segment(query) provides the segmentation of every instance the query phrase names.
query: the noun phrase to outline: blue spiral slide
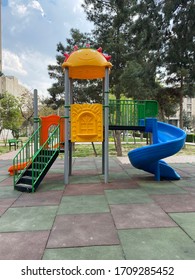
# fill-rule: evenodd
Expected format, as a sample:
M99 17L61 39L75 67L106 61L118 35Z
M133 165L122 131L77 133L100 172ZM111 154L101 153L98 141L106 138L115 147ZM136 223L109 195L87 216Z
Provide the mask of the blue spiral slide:
M180 180L180 175L176 171L163 160L161 160L165 158L175 154L184 146L186 137L186 133L178 127L168 124L162 122L158 122L157 119L151 118L146 118L146 125L145 132L152 132L152 139L153 144L139 148L133 150L128 152L128 156L131 163L135 168L143 170L150 173L154 174L157 181L163 180Z

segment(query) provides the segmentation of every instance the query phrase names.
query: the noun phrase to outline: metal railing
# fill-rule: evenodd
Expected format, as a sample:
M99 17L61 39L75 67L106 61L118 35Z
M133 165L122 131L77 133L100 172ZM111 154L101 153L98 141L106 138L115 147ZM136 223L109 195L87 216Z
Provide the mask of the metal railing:
M52 160L55 155L56 157L56 153L59 154L60 146L60 125L58 125L51 134L47 140L40 148L33 157L31 168L32 170L32 189L34 189L34 186L41 176L45 171L48 165Z
M13 178L14 182L14 187L16 183L20 178L21 178L26 169L31 163L34 155L39 148L39 144L40 130L41 126L39 126L37 130L34 132L23 146L16 155L13 160L13 164L14 176Z
M158 113L158 102L153 100L122 100L109 100L109 125L126 126L136 126L140 125L140 121L143 120L148 117L157 117ZM141 125L145 125L143 123L143 121Z
M24 174L28 168L31 169L32 175L32 189L34 189L35 184L39 179L42 174L45 170L47 166L55 155L55 154L59 152L60 146L60 125L58 125L51 134L46 141L41 147L39 139L40 137L40 132L41 126L36 130L16 155L13 160L13 167L15 171L14 174L14 186Z

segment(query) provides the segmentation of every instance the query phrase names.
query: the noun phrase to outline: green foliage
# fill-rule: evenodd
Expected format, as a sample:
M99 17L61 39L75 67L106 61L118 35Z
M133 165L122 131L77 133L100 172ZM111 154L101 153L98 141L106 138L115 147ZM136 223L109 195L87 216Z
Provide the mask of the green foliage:
M123 85L126 97L131 97L137 100L154 99L154 97L156 90L157 85L154 81L154 76L152 72L151 74L151 69L148 64L142 65L134 60L128 62L127 66L124 70L123 74L121 75L120 80Z
M22 117L20 110L18 98L17 100L13 95L7 92L5 93L4 93L2 98L1 101L0 116L1 114L1 130L4 129L11 130L14 137L18 138L19 136L19 130L21 126L23 120Z
M82 5L89 21L93 22L94 26L94 30L92 31L98 45L102 47L105 52L112 56L112 62L113 66L110 77L110 84L112 91L115 95L117 99L120 99L120 95L122 91L121 85L119 81L119 78L126 64L127 58L130 51L129 39L129 35L127 31L130 25L133 20L133 16L131 13L131 8L134 1L121 0L109 1L89 0L85 0L83 5Z
M160 1L154 0L84 0L82 6L86 14L88 20L92 22L94 26L91 34L81 33L79 30L71 29L71 37L66 40L66 48L60 42L57 47L57 65L48 67L50 77L56 80L49 92L51 97L47 102L58 107L63 104L64 100L63 92L64 90L64 83L61 66L64 59L63 52L71 52L75 44L82 48L88 42L95 48L102 47L103 51L111 55L113 67L110 76L110 90L112 94L116 96L116 99L120 99L122 94L129 98L140 99L156 99L159 103L162 120L174 114L180 103L180 123L182 126L183 118L182 102L184 96L194 96L195 88L195 66L194 62L195 52L194 44L195 40L195 2L187 0ZM74 102L94 102L101 99L101 87L98 81L94 83L76 81L74 89Z
M48 65L48 71L50 78L56 80L52 87L48 89L50 96L45 102L46 104L54 109L56 109L64 105L64 78L63 71L61 66L65 58L63 53L71 53L76 45L80 48L85 47L87 43L93 45L93 41L91 37L88 33L82 33L76 29L71 29L71 38L66 39L67 46L66 44L66 48L61 42L57 44L57 53L56 57L57 65ZM92 102L90 103L97 102L101 102L102 87L100 81L88 81L74 80L74 86L72 87L73 91L73 102L75 103Z

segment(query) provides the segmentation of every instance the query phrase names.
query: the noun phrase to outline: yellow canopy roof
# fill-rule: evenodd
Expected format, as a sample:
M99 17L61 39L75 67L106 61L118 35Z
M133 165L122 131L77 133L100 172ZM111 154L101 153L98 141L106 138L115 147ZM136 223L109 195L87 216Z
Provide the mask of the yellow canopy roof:
M84 48L86 49L80 49L76 51L72 52L65 62L62 65L63 68L69 68L69 77L73 79L93 79L104 78L105 76L105 69L106 67L111 68L112 64L106 60L106 59L102 53L96 50L88 48Z

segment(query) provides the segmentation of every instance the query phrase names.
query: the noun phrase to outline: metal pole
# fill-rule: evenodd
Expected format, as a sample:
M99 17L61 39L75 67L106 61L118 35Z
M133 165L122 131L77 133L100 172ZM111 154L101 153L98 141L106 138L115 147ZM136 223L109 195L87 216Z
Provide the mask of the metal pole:
M68 68L65 68L65 105L65 139L64 156L64 183L67 184L69 183L69 110L70 106L69 91L70 87L69 86L69 72Z
M104 94L104 128L105 132L104 147L104 154L105 152L104 159L104 182L107 183L108 183L109 177L109 68L106 68L105 71L105 75Z
M72 175L72 143L70 139L69 142L69 175ZM73 80L71 79L69 79L70 83L69 81L69 97L70 95L69 103L72 104L73 104ZM69 132L69 137L71 140L71 136Z
M39 119L38 116L38 93L37 89L34 89L34 105L33 103L34 109L34 130L35 132L38 128ZM34 149L34 153L36 153L38 149L38 134L35 135Z

